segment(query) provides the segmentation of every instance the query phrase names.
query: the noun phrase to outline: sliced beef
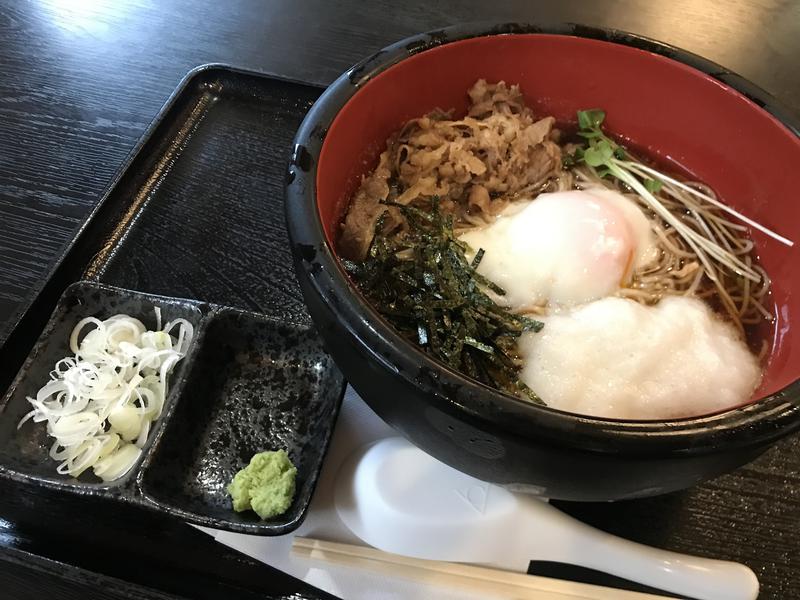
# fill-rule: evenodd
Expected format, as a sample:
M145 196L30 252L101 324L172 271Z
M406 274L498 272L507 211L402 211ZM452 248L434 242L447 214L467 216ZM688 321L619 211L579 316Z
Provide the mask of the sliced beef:
M438 195L442 200L442 206L468 221L474 221L475 213L481 218L493 216L512 200L522 195L532 197L551 179L561 171L561 150L550 138L557 136L552 116L537 120L525 103L518 86L478 80L468 92L471 104L464 119L453 120L451 114L438 110L423 117L411 120L390 141L375 171L364 179L349 208L343 226L338 248L344 256L357 260L363 259L370 245L378 217L387 209L379 203L393 192L393 201L402 204L414 204ZM395 208L386 226L397 227L401 216Z

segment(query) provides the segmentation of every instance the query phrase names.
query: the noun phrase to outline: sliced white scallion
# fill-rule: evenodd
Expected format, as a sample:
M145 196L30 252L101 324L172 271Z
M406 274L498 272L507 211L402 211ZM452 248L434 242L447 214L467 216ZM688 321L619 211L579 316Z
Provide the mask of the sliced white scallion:
M70 334L69 343L73 355L59 360L50 374L50 380L38 392L35 398L27 398L34 408L21 419L18 429L29 420L38 423L47 421L47 433L55 439L50 451L50 457L59 462L56 472L77 477L89 468L104 481L112 481L129 472L139 458L153 423L162 414L167 388L167 378L177 362L186 355L194 334L192 325L184 319L176 319L161 327L161 311L155 308L157 331L148 331L142 322L127 315L115 315L103 321L93 317L81 319ZM88 326L94 327L80 339L82 332ZM177 339L169 333L177 328Z
M123 442L115 451L101 459L93 466L94 473L99 477L105 481L111 481L123 476L132 468L141 455L142 450L133 444Z

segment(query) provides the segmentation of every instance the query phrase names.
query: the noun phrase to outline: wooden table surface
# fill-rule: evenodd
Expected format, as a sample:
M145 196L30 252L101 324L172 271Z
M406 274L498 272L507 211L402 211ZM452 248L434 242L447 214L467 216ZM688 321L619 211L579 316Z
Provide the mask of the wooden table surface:
M231 0L201 3L184 0L6 0L0 7L0 344L19 311L24 310L65 246L74 235L141 134L185 73L201 63L220 62L313 83L327 84L351 64L387 44L414 33L472 20L545 22L568 21L632 31L690 50L745 76L800 114L800 3L780 0L676 0L671 2L562 0L555 2L524 0L502 2L354 0ZM762 583L762 598L800 598L800 438L782 442L750 466L692 490L655 499L605 505L562 505L570 512L602 528L657 546L745 562L756 571ZM5 577L16 590L32 585L32 577ZM35 582L63 598L54 586L41 577Z

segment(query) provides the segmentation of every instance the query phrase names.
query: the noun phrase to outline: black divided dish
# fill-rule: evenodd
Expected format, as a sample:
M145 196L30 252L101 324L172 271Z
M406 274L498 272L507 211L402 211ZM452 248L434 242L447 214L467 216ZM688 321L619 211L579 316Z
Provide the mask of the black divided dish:
M346 382L323 349L306 310L293 272L283 212L282 185L293 133L319 92L317 88L211 65L190 73L162 110L109 189L0 349L0 386L8 391L0 408L0 477L58 500L92 497L111 506L135 505L214 528L266 535L282 535L301 525L330 440ZM86 471L78 479L57 475L44 423L27 423L17 432L17 422L31 408L26 399L45 384L56 361L69 354L69 333L85 315L106 318L120 312L133 315L151 327L155 325L153 307L158 305L165 320L181 316L195 325L195 342L169 378L170 390L164 412L151 432L138 465L121 480L105 484ZM254 514L234 512L224 487L257 451L285 448L298 469L296 497L287 513L263 522Z

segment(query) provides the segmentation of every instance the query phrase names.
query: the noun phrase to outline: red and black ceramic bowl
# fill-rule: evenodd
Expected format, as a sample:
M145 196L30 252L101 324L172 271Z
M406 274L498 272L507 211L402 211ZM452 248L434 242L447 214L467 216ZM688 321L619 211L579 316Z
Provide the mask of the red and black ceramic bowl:
M763 224L790 236L800 237L800 209L794 175L800 160L799 122L766 93L732 73L695 55L630 34L571 25L540 27L516 24L463 26L416 36L384 49L346 72L318 100L299 129L287 177L286 212L297 275L311 314L338 366L365 401L384 419L421 448L450 465L481 479L552 498L592 501L642 497L684 488L738 467L759 455L774 441L800 428L800 328L792 326L800 311L800 252L753 232L761 262L773 279L774 324L764 383L750 404L716 414L672 421L626 421L586 417L534 405L492 390L434 361L394 331L364 299L347 276L336 255L337 228L349 200L365 174L372 171L389 135L406 121L438 107L466 111L468 87L478 78L520 84L527 102L540 114L571 122L577 109L600 106L608 112L607 129L639 148L711 185L726 202Z

